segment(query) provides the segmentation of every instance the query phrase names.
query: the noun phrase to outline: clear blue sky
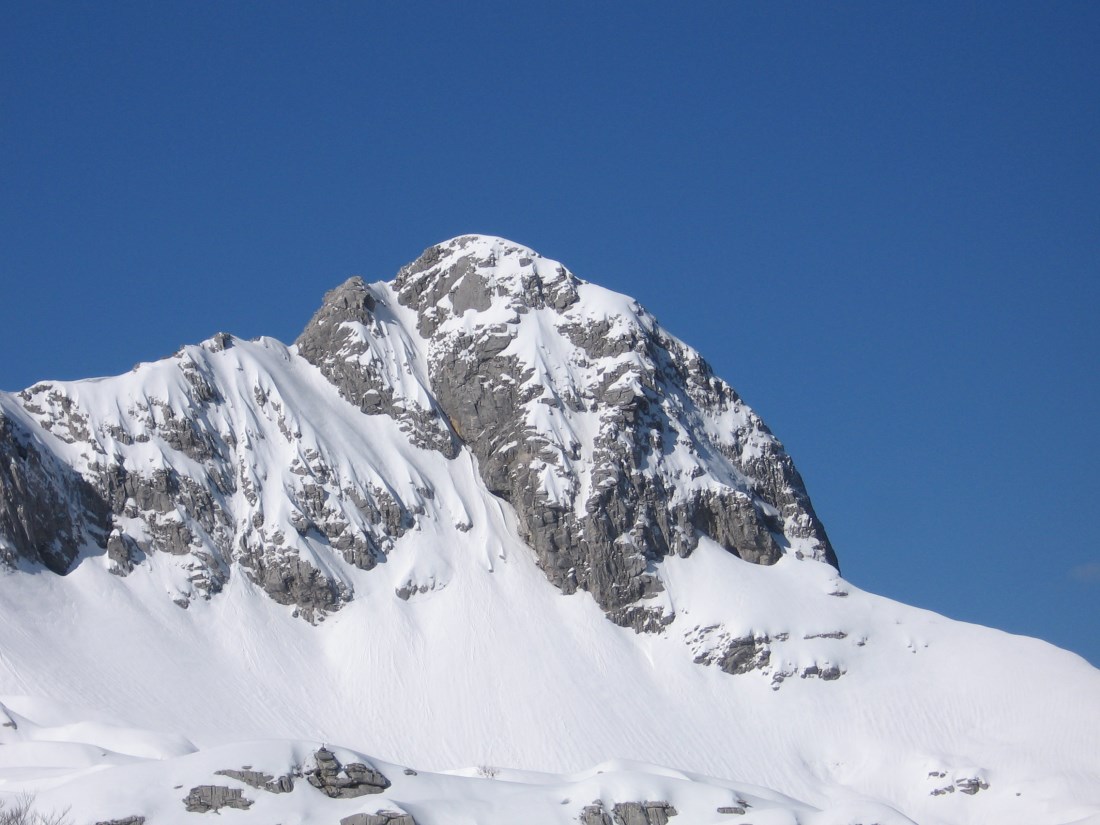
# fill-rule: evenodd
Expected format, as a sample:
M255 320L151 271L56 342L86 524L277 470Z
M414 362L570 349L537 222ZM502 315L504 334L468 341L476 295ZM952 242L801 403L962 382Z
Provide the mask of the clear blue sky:
M293 340L328 289L352 274L385 279L433 242L470 231L504 235L563 261L581 276L638 297L673 332L697 347L761 414L792 452L853 583L958 618L1044 638L1100 662L1100 438L1097 434L1100 270L1100 3L922 3L138 3L0 2L0 389L17 390L37 380L114 374L220 331Z

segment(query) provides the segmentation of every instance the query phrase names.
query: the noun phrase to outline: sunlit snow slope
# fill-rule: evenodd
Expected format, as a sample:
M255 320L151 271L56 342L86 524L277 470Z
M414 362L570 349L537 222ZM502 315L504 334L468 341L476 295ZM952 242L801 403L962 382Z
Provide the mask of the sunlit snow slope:
M1100 671L1051 645L953 621L862 592L845 581L790 458L751 410L698 357L631 300L578 280L559 264L502 239L466 236L432 248L389 283L350 281L331 294L296 346L220 336L117 378L40 385L0 398L0 758L0 798L28 788L48 807L70 806L80 825L141 814L152 823L194 820L182 801L192 787L215 784L242 790L253 806L220 812L241 822L326 822L387 809L417 822L658 822L661 816L614 805L668 802L678 822L827 823L1072 823L1100 816ZM324 742L348 762L370 763L392 783L382 794L333 800L305 781ZM276 794L213 772L246 767L297 778L290 793Z

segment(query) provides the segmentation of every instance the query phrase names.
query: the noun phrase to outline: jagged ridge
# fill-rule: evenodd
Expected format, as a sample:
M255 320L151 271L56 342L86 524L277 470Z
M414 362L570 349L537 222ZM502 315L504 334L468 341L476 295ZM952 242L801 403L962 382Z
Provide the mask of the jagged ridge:
M429 513L432 483L393 483L371 455L335 456L348 446L328 443L328 418L349 412L314 386L296 403L280 396L288 373L309 383L307 361L372 424L350 421L350 428L413 446L400 457L415 468L430 454L454 461L464 449L474 456L486 489L515 507L521 532L550 581L565 593L586 589L615 622L654 631L671 621L672 609L655 599L663 588L655 565L667 554L689 555L703 533L745 560L771 565L785 552L837 562L788 454L757 417L695 351L668 334L634 301L578 279L560 264L500 238L466 236L432 247L389 283L367 284L354 277L329 294L292 349L268 339L246 344L224 334L113 381L40 384L6 400L0 432L0 526L6 554L64 572L94 547L107 552L122 576L153 552L178 555L188 584L178 587L179 604L218 592L237 563L277 601L296 607L307 619L336 609L355 595L333 558L367 571L384 559L397 540ZM277 458L258 442L281 439ZM230 367L249 374L247 383L225 375ZM410 582L406 596L424 585Z

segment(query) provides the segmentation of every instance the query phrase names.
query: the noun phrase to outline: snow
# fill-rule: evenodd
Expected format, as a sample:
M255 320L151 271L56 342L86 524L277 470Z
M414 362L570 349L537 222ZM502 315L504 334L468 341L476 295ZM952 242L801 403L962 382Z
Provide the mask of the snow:
M707 541L688 559L669 558L660 571L679 616L663 636L639 636L610 624L585 594L563 597L547 584L523 546L507 538L489 573L483 544L492 532L505 536L499 513L486 508L477 515L487 529L405 535L392 554L395 564L351 576L360 597L316 627L293 618L240 575L231 577L227 592L183 610L161 597L155 571L136 570L126 582L87 562L67 577L8 575L0 577L0 620L4 629L0 693L40 695L81 709L70 719L28 699L0 698L19 729L0 728L6 758L0 770L0 790L36 788L44 799L76 803L85 792L72 773L96 768L96 783L109 782L103 764L120 771L119 754L162 761L179 759L193 742L204 753L270 737L338 743L383 759L429 771L483 765L561 773L581 772L614 756L774 789L815 808L845 809L878 799L918 822L1068 822L1100 810L1099 675L1081 659L1045 644L959 623L860 592L823 564L789 558L770 568L744 563ZM774 691L769 670L733 676L695 664L679 637L714 622L734 633L788 634L787 641L772 643L775 668L837 661L847 672L835 682L789 677ZM411 570L448 585L401 602L392 592ZM932 789L976 776L990 785L976 795L930 796ZM240 764L259 764L267 746L254 746ZM221 754L202 769L240 766ZM49 733L30 725L38 712L49 720ZM72 746L92 742L108 756ZM841 630L846 638L804 637ZM407 563L423 554L431 560L423 567ZM161 763L144 769L176 775ZM140 738L132 729L165 731Z
M292 348L267 338L225 347L198 345L114 379L39 384L23 395L0 394L0 410L83 473L111 455L133 470L170 469L205 486L218 473L239 482L215 501L230 524L248 527L257 507L268 535L283 533L282 553L297 554L346 585L356 598L312 625L266 596L238 565L217 530L200 537L203 550L233 568L223 591L207 599L195 583L195 557L153 553L123 579L93 547L68 576L0 570L0 801L31 790L48 809L69 807L79 825L140 813L157 825L193 821L179 800L196 784L234 784L214 771L251 765L277 776L305 766L321 743L379 768L394 784L378 797L331 801L300 780L291 795L245 789L253 808L220 812L232 822L331 823L358 811L403 810L431 823L566 823L592 802L668 800L683 823L737 822L848 825L852 822L1063 825L1100 820L1100 673L1078 657L1044 643L958 622L862 592L796 540L770 568L743 562L704 537L688 558L668 557L654 566L675 619L661 634L640 635L610 623L588 594L561 595L540 571L509 507L486 490L469 450L452 460L412 444L397 420L364 415ZM522 368L512 379L545 387L525 410L527 426L560 450L561 464L545 464L542 494L583 513L602 423L599 410L569 402L608 376L642 394L647 371L661 369L635 352L589 360L560 327L609 320L612 335L657 324L630 298L578 281L581 300L562 315L543 308L517 315L508 300L524 277L565 278L563 266L501 239L476 237L464 245L494 253L492 306L447 320L441 334L486 334L503 323L515 334L506 351ZM719 411L702 411L685 395L653 399L700 436L698 444L679 440L645 471L665 474L681 496L700 488L742 489L749 482L715 446L739 431L749 455L773 448L752 411L738 401ZM351 488L369 502L390 496L413 514L414 527L386 540L376 569L359 570L294 520L306 482L327 490L326 502L363 535L378 531L359 509L342 505L336 492ZM429 348L389 284L379 283L376 328L354 327L401 403L428 411ZM165 425L196 412L201 431L215 447L237 443L204 463L171 446ZM718 657L731 639L757 638L769 663L737 676L695 660ZM233 402L202 407L197 381ZM135 514L116 526L140 539L146 522ZM716 813L741 798L751 804L745 817ZM981 788L973 796L958 790L971 780ZM834 668L835 681L813 674Z
M910 821L885 807L871 803L839 806L823 812L765 789L629 762L608 762L576 775L539 774L484 766L446 773L406 772L405 768L342 748L332 749L341 763L363 762L382 772L392 784L381 795L342 800L326 798L298 778L292 793L275 795L226 778L216 771L246 767L275 776L300 774L314 765L313 752L323 744L317 741L270 740L242 743L162 758L101 759L99 769L64 760L62 746L52 746L52 760L63 764L54 776L37 783L36 803L41 810L56 810L61 802L71 803L70 814L78 821L108 820L143 811L147 820L172 825L194 822L194 815L185 812L180 800L191 788L205 784L221 784L241 788L253 805L247 810L222 809L219 813L230 822L331 823L357 812L391 811L412 813L422 823L519 822L541 825L574 823L583 806L602 800L609 811L618 802L651 800L671 803L685 822L698 823L741 821L716 813L720 806L738 806L751 813L753 822L803 822L819 825L847 823L852 815L874 818L883 825L899 825Z

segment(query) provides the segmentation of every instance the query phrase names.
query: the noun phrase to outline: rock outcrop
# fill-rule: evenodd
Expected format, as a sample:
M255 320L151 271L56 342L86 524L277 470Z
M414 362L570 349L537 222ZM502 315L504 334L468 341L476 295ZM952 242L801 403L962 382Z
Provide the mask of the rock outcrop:
M582 825L667 825L669 818L677 815L676 809L667 802L661 801L631 802L615 803L609 814L601 800L590 805L581 810L580 819Z
M420 446L439 450L452 459L458 453L459 445L444 413L424 386L424 377L414 374L415 361L407 355L416 348L408 331L402 327L361 278L355 276L325 295L323 303L295 343L299 354L317 367L339 390L342 396L367 414L388 416L397 420L412 442Z
M380 810L373 814L365 813L359 813L340 819L340 825L416 825L414 818L407 813L384 810Z
M56 573L63 574L69 570L85 544L105 547L109 508L92 485L72 468L63 462L24 426L8 416L0 408L0 563L15 564L18 559L43 566Z
M216 770L215 775L223 775L241 782L254 788L272 793L288 793L294 790L293 777L289 774L276 777L274 775L249 769L236 770L232 769Z
M389 780L371 766L361 763L342 764L331 751L323 748L314 753L315 766L305 772L305 778L310 785L331 798L351 798L380 793L390 786Z
M200 785L191 789L187 797L183 801L187 811L196 813L217 812L222 808L249 809L254 802L243 797L243 792L239 789L230 788L226 786L208 785Z

